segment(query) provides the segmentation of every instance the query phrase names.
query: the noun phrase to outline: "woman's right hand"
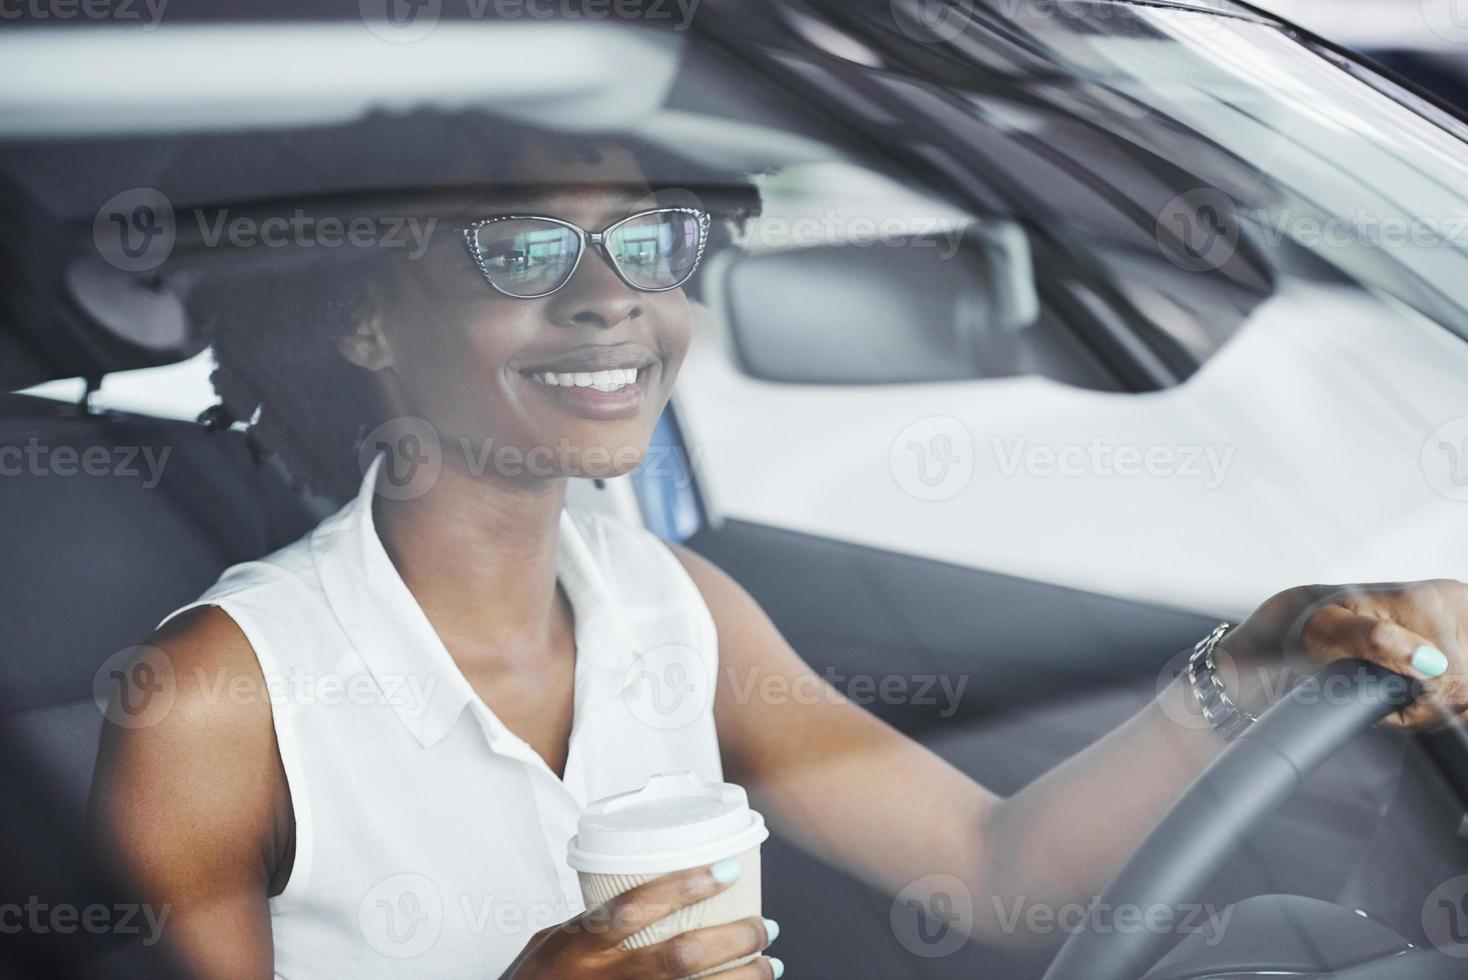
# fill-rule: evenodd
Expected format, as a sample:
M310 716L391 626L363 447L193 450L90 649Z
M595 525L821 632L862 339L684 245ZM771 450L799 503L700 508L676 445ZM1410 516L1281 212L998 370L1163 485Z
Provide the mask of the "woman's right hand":
M737 865L721 865L668 874L633 889L562 924L538 932L500 980L678 980L763 951L779 933L774 921L753 917L722 925L686 932L652 946L627 951L618 945L655 922L726 890L737 878ZM751 962L716 975L719 980L776 980L783 975L783 964L777 959L759 956ZM714 871L736 870L734 877Z

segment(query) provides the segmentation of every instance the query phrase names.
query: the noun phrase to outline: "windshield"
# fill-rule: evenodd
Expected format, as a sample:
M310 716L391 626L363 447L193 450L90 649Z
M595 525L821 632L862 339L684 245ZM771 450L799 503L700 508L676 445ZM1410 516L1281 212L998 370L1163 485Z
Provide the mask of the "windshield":
M980 160L977 176L996 197L1101 260L1159 325L1201 358L1230 336L1252 304L1297 279L1346 281L1396 297L1462 335L1466 331L1468 208L1462 190L1468 167L1453 121L1407 92L1336 57L1323 57L1278 26L1257 18L1115 2L1000 3L987 7L953 5L941 16L899 16L882 55L916 60L939 48L969 59L956 91L939 93L905 80L885 79L880 88L946 125ZM1167 271L1137 267L1160 253L1175 267L1196 274L1179 282ZM957 123L961 113L980 125ZM942 163L952 173L963 163Z
M1136 3L1075 0L704 0L686 23L607 24L384 0L306 24L261 0L138 31L41 26L0 36L0 248L19 272L0 294L0 555L8 560L0 655L0 757L34 761L59 800L21 790L67 841L12 847L29 855L84 854L78 828L123 871L199 980L244 976L495 976L510 980L780 976L1039 979L1057 952L1147 941L1157 980L1254 972L1318 976L1376 959L1406 969L1464 951L1442 937L1468 891L1460 786L1398 741L1343 741L1398 703L1286 696L1318 668L1363 685L1387 671L1425 682L1390 723L1445 734L1429 755L1459 761L1468 702L1468 178L1459 123L1388 80L1229 0ZM1212 798L1204 767L1269 748L1275 708L1316 712L1327 735ZM1050 980L1136 980L1091 953ZM1134 859L1158 880L1107 893ZM686 917L662 903L670 883L702 907ZM1181 897L1168 883L1211 868L1219 873ZM1283 787L1340 749L1288 802Z

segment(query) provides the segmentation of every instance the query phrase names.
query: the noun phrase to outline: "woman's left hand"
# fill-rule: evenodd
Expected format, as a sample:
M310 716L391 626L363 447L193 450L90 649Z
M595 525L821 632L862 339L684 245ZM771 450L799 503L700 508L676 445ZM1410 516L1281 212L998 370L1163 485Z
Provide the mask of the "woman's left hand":
M1288 690L1290 683L1332 661L1351 658L1367 660L1419 682L1423 692L1414 704L1388 719L1387 723L1417 729L1439 726L1468 711L1468 585L1451 579L1412 583L1298 587L1275 595L1221 641L1219 647L1225 684L1242 708L1259 714Z

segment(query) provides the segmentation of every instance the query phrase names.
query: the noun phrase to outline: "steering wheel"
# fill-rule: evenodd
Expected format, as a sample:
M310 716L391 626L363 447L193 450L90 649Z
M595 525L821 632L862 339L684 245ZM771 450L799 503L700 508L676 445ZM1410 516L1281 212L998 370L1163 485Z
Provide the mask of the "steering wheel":
M1414 699L1411 680L1364 661L1348 660L1333 663L1298 686L1225 750L1174 805L1097 900L1099 907L1178 908L1195 899L1243 840L1256 821L1290 797L1306 777L1355 736ZM1044 976L1044 980L1136 980L1146 974L1177 939L1160 930L1096 931L1084 927L1070 935Z

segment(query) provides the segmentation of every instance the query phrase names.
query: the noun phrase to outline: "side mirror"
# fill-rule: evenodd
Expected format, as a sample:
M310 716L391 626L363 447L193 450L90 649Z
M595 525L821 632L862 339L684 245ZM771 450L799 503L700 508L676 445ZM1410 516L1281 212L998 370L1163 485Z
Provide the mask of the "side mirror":
M1017 223L987 218L955 240L939 235L870 244L828 245L738 257L727 267L723 284L724 312L740 362L747 374L768 381L815 384L868 384L957 380L988 376L983 353L997 342L1006 344L1038 319L1040 310L1028 237Z

